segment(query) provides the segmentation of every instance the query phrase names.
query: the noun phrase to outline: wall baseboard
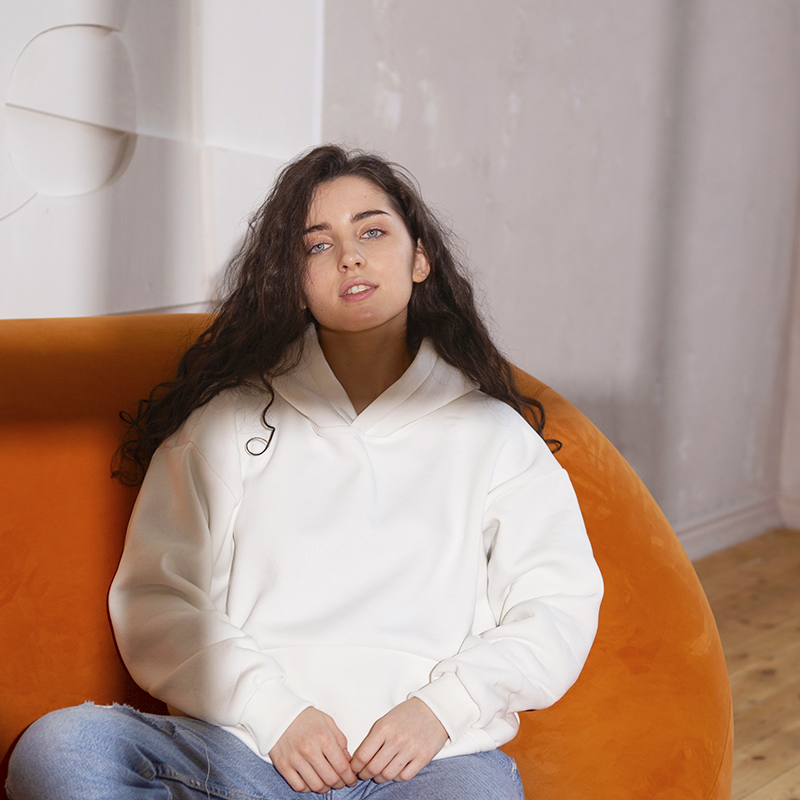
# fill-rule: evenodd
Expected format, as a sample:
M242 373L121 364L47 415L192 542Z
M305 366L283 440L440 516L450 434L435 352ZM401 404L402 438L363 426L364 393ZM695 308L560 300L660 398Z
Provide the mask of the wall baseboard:
M778 504L778 497L755 502L730 510L718 512L676 524L674 528L690 559L694 560L759 535L770 528L779 527L789 523ZM800 503L796 509L800 519Z

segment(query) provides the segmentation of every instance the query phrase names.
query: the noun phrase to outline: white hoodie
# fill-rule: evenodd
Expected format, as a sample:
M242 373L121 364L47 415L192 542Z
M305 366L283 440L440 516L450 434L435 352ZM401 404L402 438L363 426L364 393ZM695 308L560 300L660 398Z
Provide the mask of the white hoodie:
M578 677L595 635L602 585L571 484L543 441L513 409L481 393L425 341L407 372L358 416L329 367L311 327L302 362L293 372L274 381L276 397L266 416L275 433L261 455L270 433L260 419L268 398L252 389L227 390L198 411L155 453L131 519L124 554L110 593L110 610L119 648L132 676L146 691L188 714L228 729L264 758L294 718L310 705L333 716L353 752L377 719L411 695L422 699L442 722L450 738L438 757L488 750L511 740L518 729L517 711L547 707L560 698Z

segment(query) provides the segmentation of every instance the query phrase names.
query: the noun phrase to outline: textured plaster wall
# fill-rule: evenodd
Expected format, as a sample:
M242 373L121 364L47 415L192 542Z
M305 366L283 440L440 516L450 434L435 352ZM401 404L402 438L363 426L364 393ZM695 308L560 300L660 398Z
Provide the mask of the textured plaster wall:
M644 479L694 554L778 522L779 471L786 382L788 305L800 154L800 6L789 0L718 0L593 2L572 0L486 4L343 0L327 8L323 137L380 150L409 167L465 240L499 335L512 359L571 398L611 437Z

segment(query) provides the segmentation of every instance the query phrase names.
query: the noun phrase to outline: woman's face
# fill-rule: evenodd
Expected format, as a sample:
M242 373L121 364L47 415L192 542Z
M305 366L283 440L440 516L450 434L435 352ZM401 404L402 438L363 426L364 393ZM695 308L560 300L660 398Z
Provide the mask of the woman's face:
M414 282L423 282L431 271L424 251L410 236L401 217L382 190L370 181L348 175L320 185L314 193L307 218L304 239L307 262L304 285L306 304L322 330L341 332L358 332L386 326L405 329L408 305Z

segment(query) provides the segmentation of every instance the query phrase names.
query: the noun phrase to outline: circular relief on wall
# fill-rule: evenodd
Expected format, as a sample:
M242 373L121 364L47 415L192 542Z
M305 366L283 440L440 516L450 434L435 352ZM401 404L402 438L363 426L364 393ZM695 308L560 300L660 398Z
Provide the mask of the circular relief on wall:
M135 145L136 116L134 80L129 58L123 41L113 29L94 25L70 25L49 30L37 35L22 51L12 72L6 106L6 137L8 152L17 171L40 193L53 196L76 196L94 191L118 178L129 164Z

